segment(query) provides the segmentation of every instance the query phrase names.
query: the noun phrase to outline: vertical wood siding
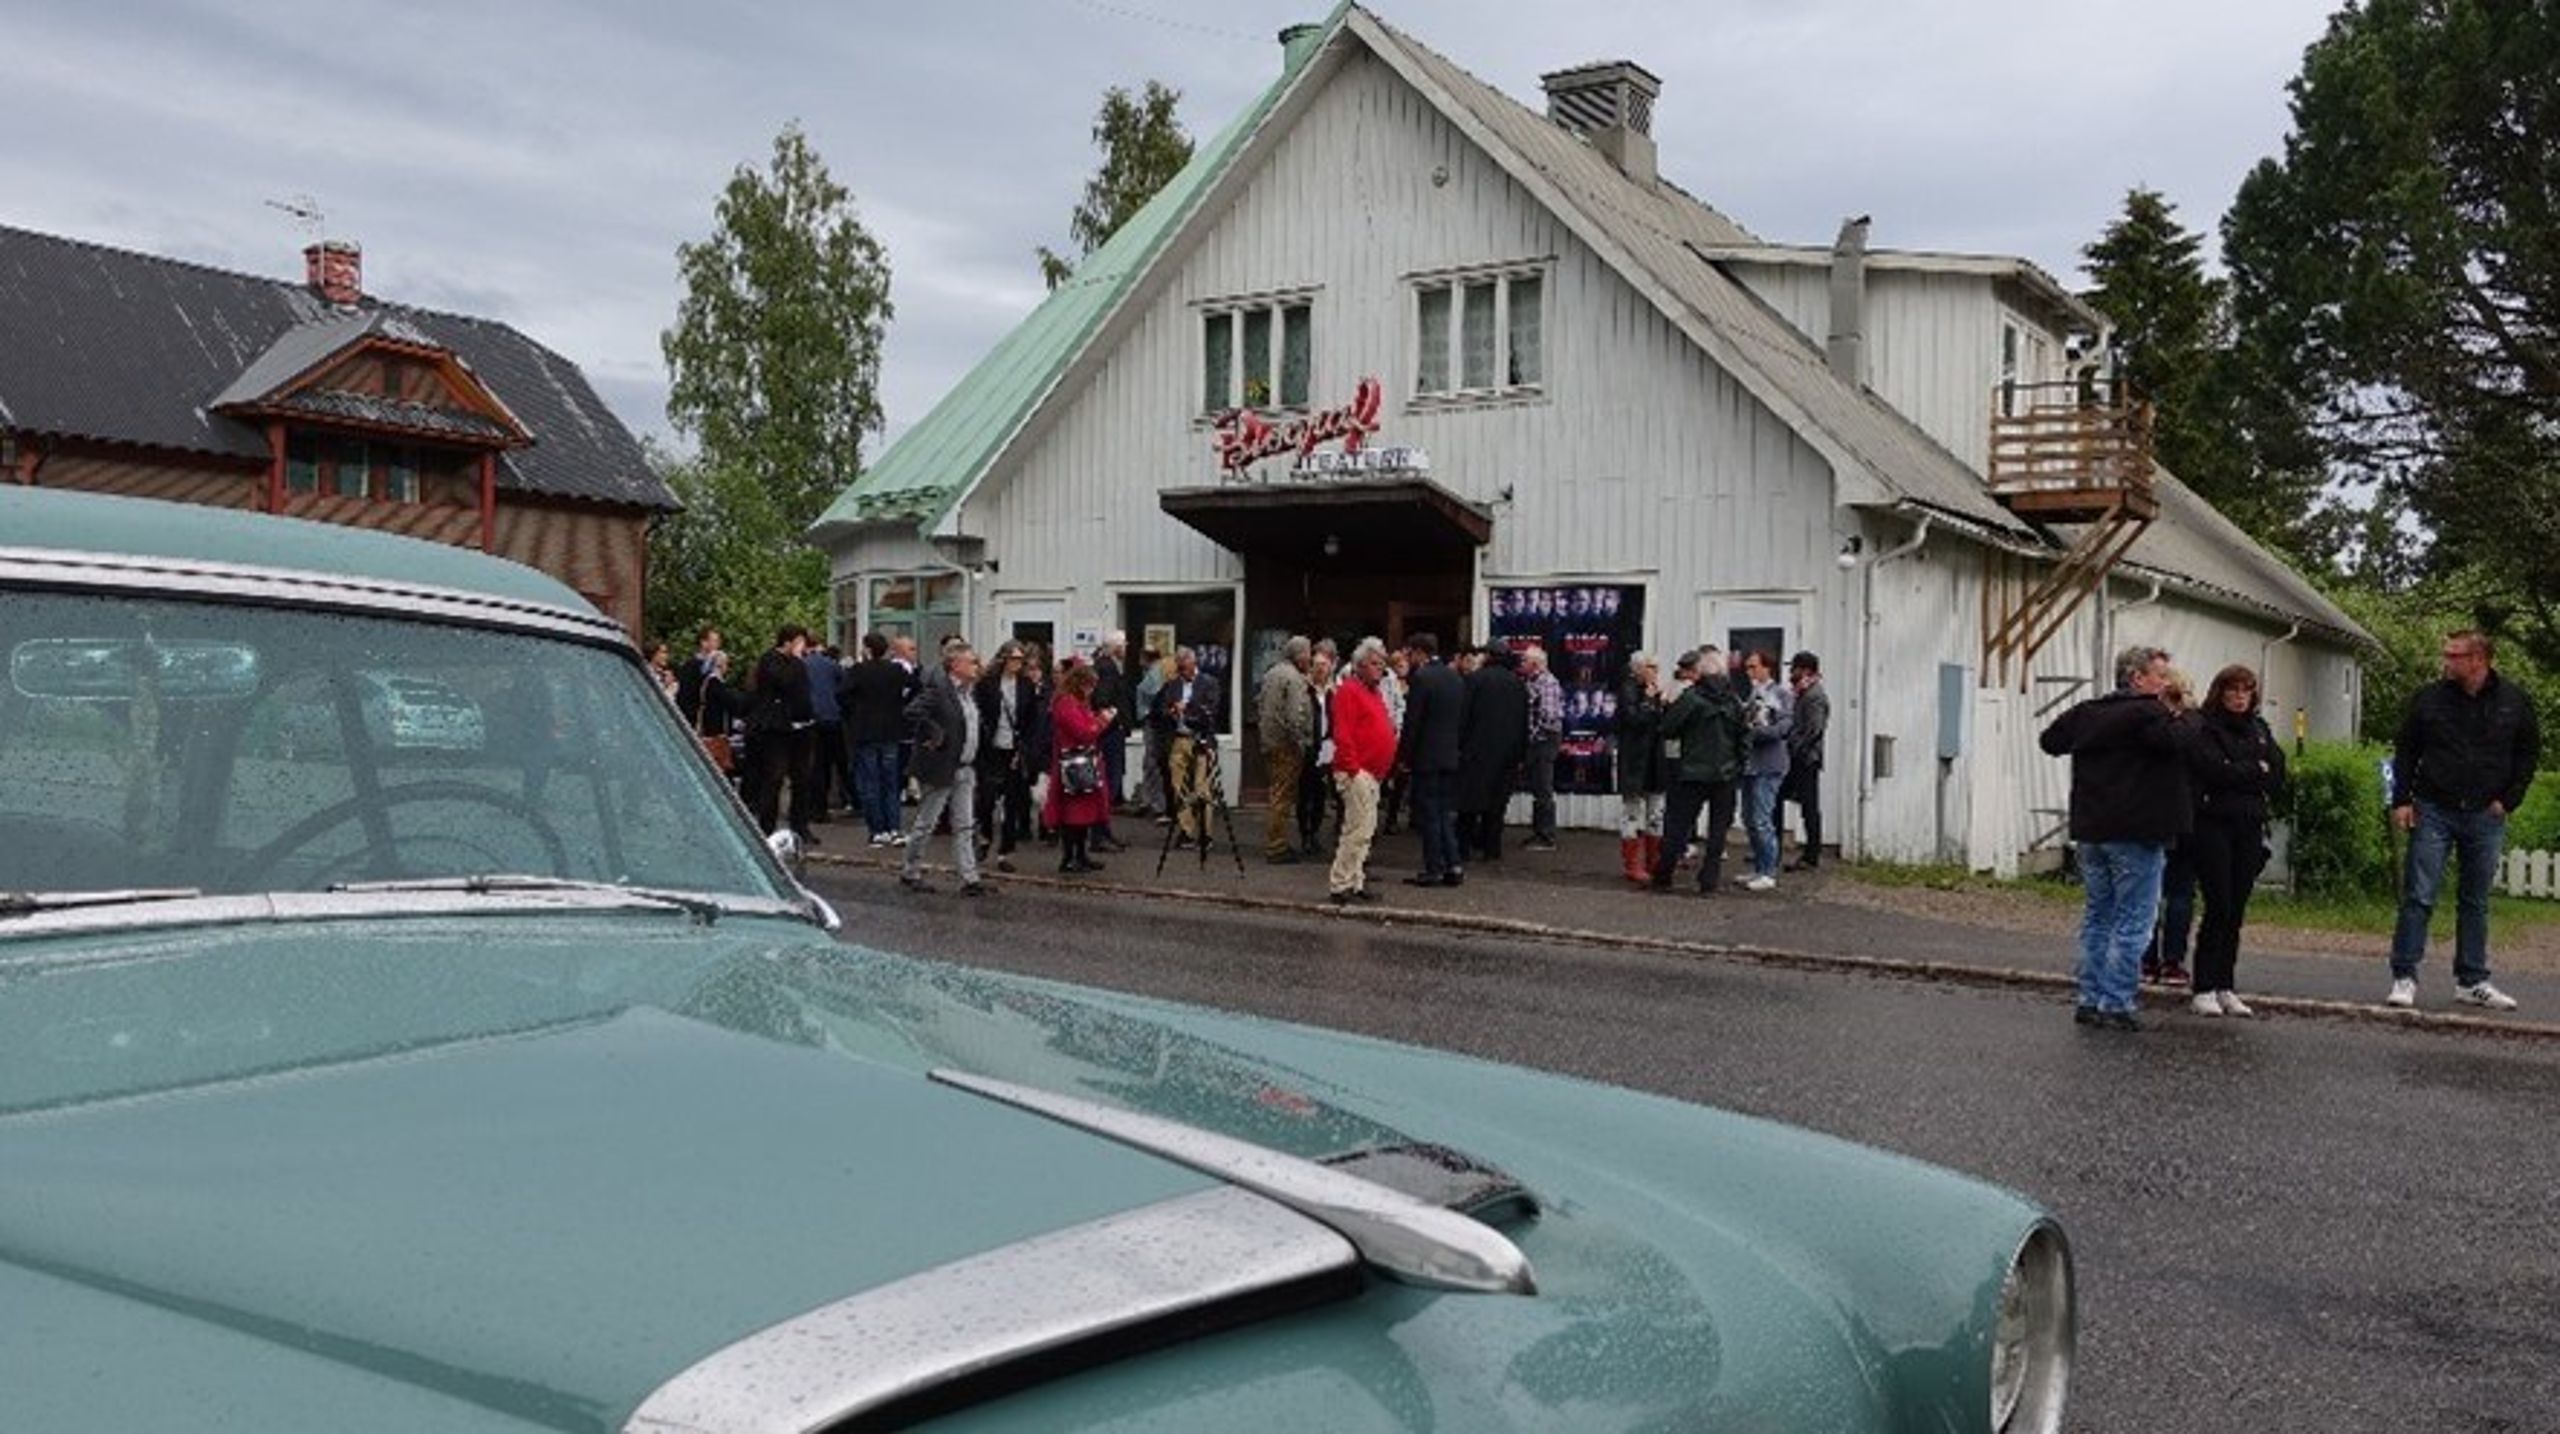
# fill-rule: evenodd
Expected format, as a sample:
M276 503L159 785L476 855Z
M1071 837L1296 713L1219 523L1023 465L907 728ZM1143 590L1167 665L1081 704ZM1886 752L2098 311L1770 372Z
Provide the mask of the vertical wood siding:
M1117 585L1240 581L1242 561L1159 511L1160 490L1217 481L1201 403L1199 302L1304 286L1316 292L1311 397L1319 407L1345 401L1358 377L1379 376L1389 399L1380 439L1425 447L1438 483L1495 511L1495 538L1480 560L1486 580L1573 574L1649 583L1648 647L1693 644L1701 593L1781 589L1805 594L1811 641L1828 641L1836 539L1829 467L1383 65L1364 57L1347 64L1145 304L1102 368L963 508L961 531L986 536L1006 589L1066 591L1074 614L1110 617ZM1518 260L1548 265L1544 394L1527 402L1411 411L1413 274ZM1567 799L1565 818L1580 825L1615 821L1615 799ZM973 593L973 626L991 624L992 582Z
M1165 261L1171 267L1120 321L1094 374L1043 417L957 514L959 532L982 538L1000 573L970 584L970 630L991 632L1001 592L1064 593L1072 620L1116 620L1114 593L1133 585L1241 583L1242 561L1159 511L1160 490L1217 481L1201 404L1200 304L1236 296L1311 288L1315 312L1311 396L1319 407L1344 401L1359 376L1378 375L1388 397L1381 439L1428 449L1436 482L1494 511L1494 539L1479 561L1485 581L1573 575L1644 583L1649 591L1645 646L1666 653L1695 644L1712 594L1788 597L1802 604L1804 642L1824 655L1834 712L1824 795L1831 833L1879 857L2014 869L2022 851L2060 821L2068 770L2036 748L2040 706L2071 689L2054 680L2005 698L1968 682L1966 751L1942 769L1936 757L1940 663L1976 670L1982 634L1983 550L1942 528L1916 555L1875 573L1875 623L1866 621L1866 568L1842 572L1833 561L1843 535L1863 535L1870 557L1910 537L1911 519L1840 512L1827 465L1380 63L1355 57L1330 82L1222 212ZM1982 466L2005 307L1986 277L1870 272L1869 383L1969 464ZM1548 266L1545 392L1521 403L1455 409L1412 409L1412 275L1525 260ZM2228 653L2255 663L2271 631L2175 593L2117 623L2203 662ZM2275 649L2269 693L2352 694L2351 658L2304 645ZM2036 677L2089 679L2104 663L2108 617L2092 603L2036 659ZM908 532L875 530L835 549L837 579L938 566ZM1818 343L1829 318L1822 271L1760 268L1753 284ZM1587 827L1615 822L1614 798L1565 799L1564 820ZM2316 732L2352 727L2352 699L2309 701ZM1872 733L1894 739L1895 774L1869 778ZM2148 590L2117 584L2119 604Z
M534 503L519 496L502 498L495 521L494 553L547 573L580 592L636 638L640 636L646 556L647 519L641 511L584 505Z
M61 453L47 458L39 471L38 486L233 508L260 508L265 502L266 480L264 472L245 473L235 468L213 468Z

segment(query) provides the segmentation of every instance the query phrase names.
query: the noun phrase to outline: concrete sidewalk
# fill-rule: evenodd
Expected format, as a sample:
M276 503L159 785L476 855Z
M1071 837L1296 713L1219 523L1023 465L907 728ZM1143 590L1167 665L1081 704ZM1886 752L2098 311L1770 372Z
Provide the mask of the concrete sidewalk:
M1115 826L1131 850L1105 857L1107 871L1060 878L1055 847L1033 843L1014 853L1015 873L989 873L995 883L1104 891L1541 939L1588 942L1976 983L2050 988L2067 1003L2077 956L2071 908L2036 914L2056 929L2029 930L1925 915L1925 894L1861 883L1835 866L1812 874L1781 873L1778 890L1753 895L1730 883L1748 867L1738 838L1726 863L1727 886L1703 898L1685 871L1671 893L1644 892L1624 880L1613 834L1564 831L1554 851L1528 851L1513 829L1502 861L1469 865L1462 888L1414 888L1402 880L1418 868L1418 845L1410 830L1379 838L1369 864L1377 902L1338 909L1326 903L1326 860L1274 865L1260 855L1261 808L1237 808L1233 822L1245 848L1241 870L1222 829L1206 861L1196 849L1163 853L1166 830L1144 817L1117 816ZM2432 952L2422 976L2418 1016L2380 1006L2388 981L2383 938L2340 935L2335 956L2243 946L2240 992L2262 1011L2383 1019L2560 1038L2560 984L2530 973L2496 979L2523 1004L2520 1013L2502 1016L2453 1005L2449 953ZM837 824L816 860L832 865L893 867L897 853L864 847L857 826ZM2149 988L2146 1003L2185 1018L2185 991ZM948 861L947 837L927 853L938 869Z

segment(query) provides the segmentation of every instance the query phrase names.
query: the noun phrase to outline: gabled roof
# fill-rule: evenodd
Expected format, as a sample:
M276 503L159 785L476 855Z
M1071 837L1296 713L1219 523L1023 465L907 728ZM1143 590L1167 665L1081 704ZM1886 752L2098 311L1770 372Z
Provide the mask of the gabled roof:
M911 520L929 529L989 470L1153 261L1340 24L1349 9L1347 0L1316 30L1290 45L1281 76L1243 113L1194 151L1193 158L936 404L831 504L809 531L812 540L866 521Z
M511 411L534 442L498 455L498 484L504 490L670 510L681 506L650 467L636 439L609 411L574 364L504 323L366 299L352 311L332 308L299 282L260 277L0 225L0 419L18 431L264 461L269 451L258 425L215 411L229 394L269 391L364 334L448 350ZM349 413L338 399L317 399L305 407L317 417L349 417L432 430L434 420L412 411Z
M1865 386L1840 379L1818 346L1722 265L1736 261L1791 262L1794 247L1771 245L1670 182L1637 183L1591 144L1355 5L1344 4L1322 26L1319 42L1293 47L1281 78L1218 136L1147 206L848 490L811 531L815 539L864 521L903 518L929 530L998 463L1120 304L1131 301L1182 227L1204 220L1200 200L1252 151L1277 139L1266 122L1320 53L1351 35L1399 75L1761 402L1832 464L1844 503L1935 512L2002 546L2053 554L2048 540L1992 498L1982 475ZM2306 580L2165 474L2160 514L2129 562L2254 609L2308 620L2369 643L2370 637ZM1996 274L2035 287L2042 272L2022 261L1996 261Z

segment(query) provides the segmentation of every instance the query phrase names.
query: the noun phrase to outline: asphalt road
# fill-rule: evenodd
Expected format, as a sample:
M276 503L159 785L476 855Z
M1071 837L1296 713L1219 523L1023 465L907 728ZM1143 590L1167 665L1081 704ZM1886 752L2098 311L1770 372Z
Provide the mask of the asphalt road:
M1794 1122L1950 1166L2024 1191L2056 1211L2074 1238L2083 1325L2071 1428L2090 1431L2560 1431L2560 1046L2302 1019L2215 1023L2170 1017L2137 1036L2082 1031L2050 997L1302 918L1018 889L985 901L906 896L882 873L813 872L859 944L1220 1006L1543 1067Z

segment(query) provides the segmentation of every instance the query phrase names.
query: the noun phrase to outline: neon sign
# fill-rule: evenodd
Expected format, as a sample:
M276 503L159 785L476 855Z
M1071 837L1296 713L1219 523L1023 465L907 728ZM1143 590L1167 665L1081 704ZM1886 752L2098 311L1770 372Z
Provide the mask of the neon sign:
M1349 403L1274 425L1251 409L1230 409L1219 415L1214 426L1214 447L1222 473L1234 479L1263 459L1294 452L1303 464L1321 444L1340 440L1343 454L1360 454L1368 435L1377 431L1383 393L1376 377L1361 378Z

